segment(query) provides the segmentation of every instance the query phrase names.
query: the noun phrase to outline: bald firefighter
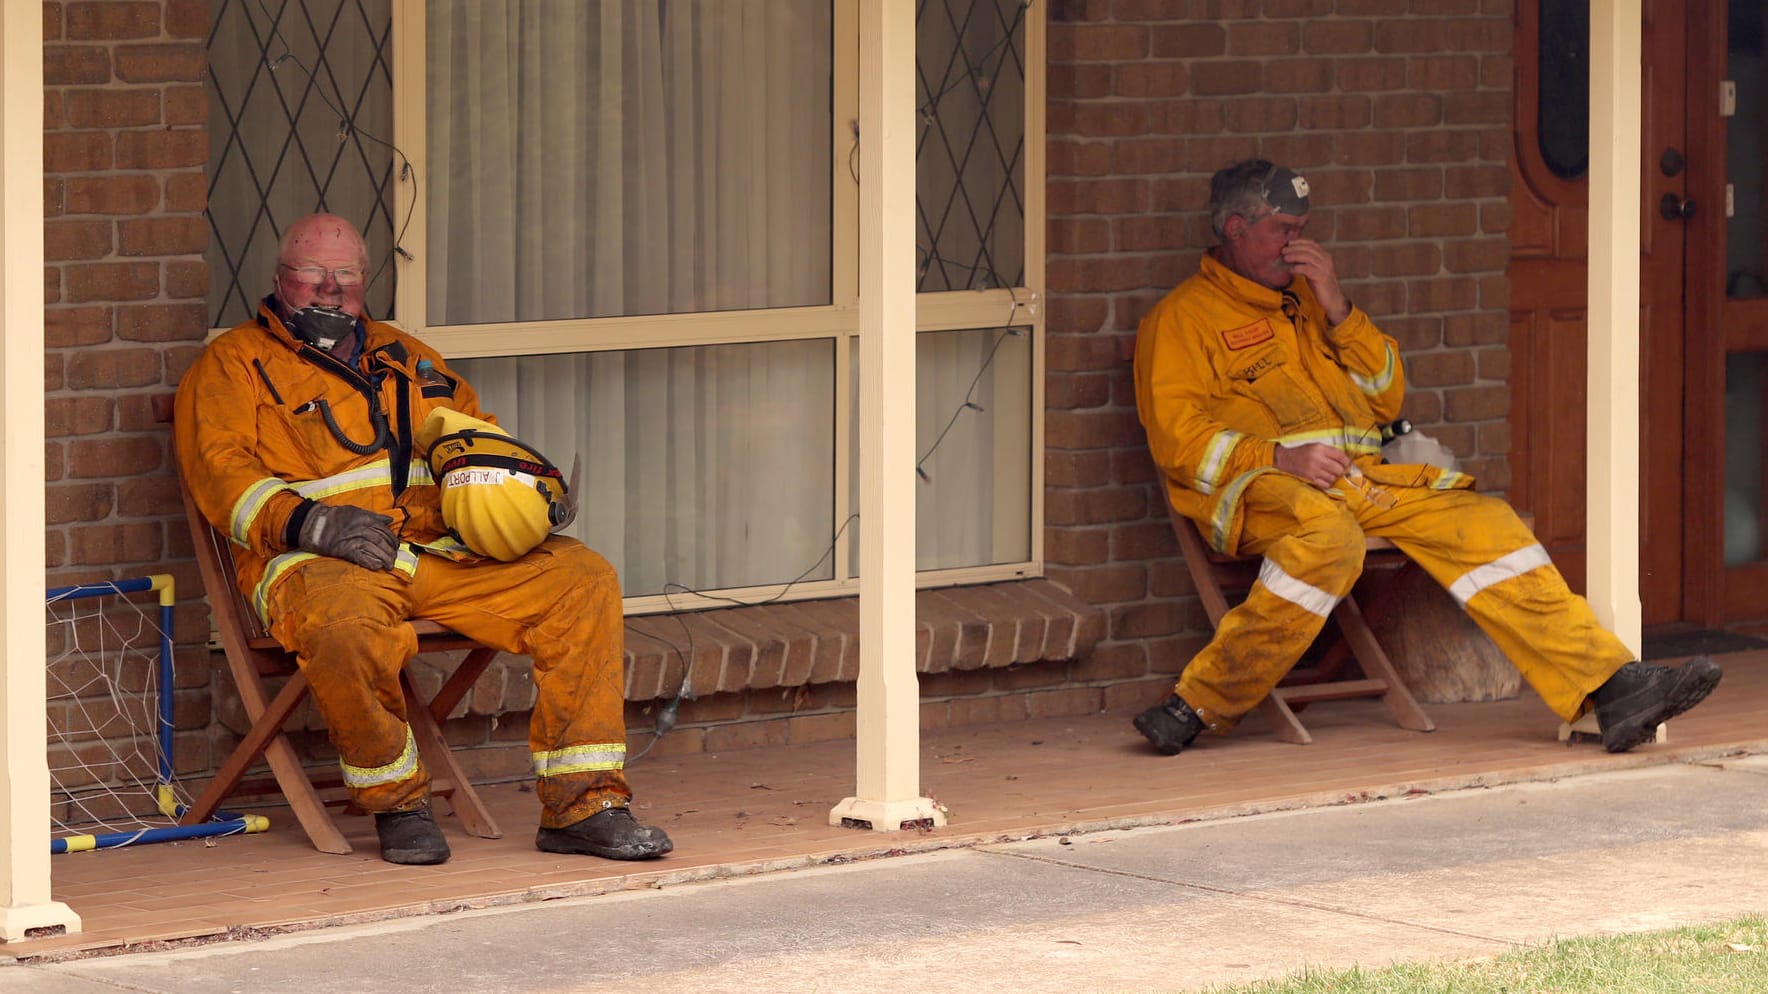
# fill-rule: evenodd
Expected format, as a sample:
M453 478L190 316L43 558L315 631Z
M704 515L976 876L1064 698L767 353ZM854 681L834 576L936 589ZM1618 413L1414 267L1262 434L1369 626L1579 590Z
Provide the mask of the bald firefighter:
M1170 697L1136 716L1134 725L1161 754L1177 754L1205 730L1225 731L1261 701L1293 667L1362 571L1366 535L1388 539L1437 580L1485 631L1557 716L1570 722L1594 706L1606 750L1620 753L1652 739L1658 724L1695 706L1718 684L1721 668L1703 656L1676 668L1634 661L1626 647L1598 623L1587 603L1571 592L1539 543L1506 502L1472 491L1472 478L1432 466L1383 463L1380 426L1399 417L1406 382L1398 348L1342 291L1331 254L1304 235L1310 212L1309 183L1293 170L1256 158L1222 169L1211 180L1209 210L1218 245L1140 323L1134 360L1138 412L1171 502L1218 551L1264 559L1246 600L1224 615L1211 642L1184 668Z
M628 860L660 857L673 849L668 835L633 818L625 772L623 622L618 577L604 557L542 524L514 548L500 531L473 545L444 520L439 482L416 438L433 412L445 408L456 421L493 427L471 386L451 371L441 355L411 335L364 316L368 254L360 233L341 217L319 213L293 223L281 241L272 292L262 300L256 317L211 342L179 383L174 427L180 473L206 518L234 542L239 584L279 642L296 654L338 754L353 803L374 814L382 858L397 864L436 864L450 858L450 848L430 812L428 775L419 757L397 676L418 648L408 618L427 618L497 649L532 657L537 694L528 734L541 807L536 847L543 851ZM518 479L557 498L559 480L531 474Z

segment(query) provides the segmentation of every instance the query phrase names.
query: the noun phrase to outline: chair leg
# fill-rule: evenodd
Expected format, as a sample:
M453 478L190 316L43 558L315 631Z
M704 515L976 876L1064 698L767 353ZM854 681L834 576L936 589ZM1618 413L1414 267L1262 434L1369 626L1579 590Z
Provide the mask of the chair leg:
M1343 633L1366 676L1385 683L1387 691L1380 696L1399 726L1411 730L1425 732L1436 730L1434 723L1422 710L1395 669L1354 600L1346 597L1335 610Z
M1281 741L1301 745L1312 744L1311 736L1299 720L1287 702L1282 699L1279 691L1275 690L1261 701L1259 707L1271 722L1277 738Z
M436 785L435 793L446 797L468 834L487 839L502 838L502 833L446 742L439 725L417 691L407 671L401 670L400 680L406 701L407 716L422 759Z

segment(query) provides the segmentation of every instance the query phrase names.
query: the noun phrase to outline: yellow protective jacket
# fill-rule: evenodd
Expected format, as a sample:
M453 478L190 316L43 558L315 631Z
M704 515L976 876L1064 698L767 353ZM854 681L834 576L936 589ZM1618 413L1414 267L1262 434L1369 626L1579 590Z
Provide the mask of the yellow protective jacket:
M300 527L315 501L354 504L389 516L401 546L395 569L410 577L417 567L417 546L454 559L472 558L469 550L449 533L440 512L439 493L422 453L413 451L412 438L432 408L444 405L487 420L470 385L450 372L440 353L389 324L367 321L363 347L353 366L303 342L281 323L268 297L255 320L234 328L211 341L182 379L176 395L174 431L180 472L204 516L235 542L239 586L264 616L268 591L292 567L314 557L296 547ZM417 364L427 358L447 384L425 385L417 382Z
M1183 281L1141 320L1134 356L1138 412L1175 509L1197 522L1215 549L1232 553L1238 545L1241 527L1240 496L1257 475L1274 471L1275 446L1326 443L1340 448L1373 477L1380 477L1380 426L1398 417L1404 393L1404 375L1397 345L1354 305L1346 320L1332 327L1304 277L1298 276L1286 291L1270 289L1233 273L1211 253L1202 259L1198 273ZM1397 482L1443 489L1471 485L1469 478L1430 467L1411 467Z

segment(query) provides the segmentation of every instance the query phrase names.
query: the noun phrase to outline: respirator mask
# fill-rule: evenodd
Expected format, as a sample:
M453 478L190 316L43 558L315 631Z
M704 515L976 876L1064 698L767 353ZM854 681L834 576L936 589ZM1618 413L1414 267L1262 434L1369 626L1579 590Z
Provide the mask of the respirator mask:
M291 311L284 323L302 340L320 350L329 352L337 342L353 334L356 323L355 317L337 308L325 306L308 306Z

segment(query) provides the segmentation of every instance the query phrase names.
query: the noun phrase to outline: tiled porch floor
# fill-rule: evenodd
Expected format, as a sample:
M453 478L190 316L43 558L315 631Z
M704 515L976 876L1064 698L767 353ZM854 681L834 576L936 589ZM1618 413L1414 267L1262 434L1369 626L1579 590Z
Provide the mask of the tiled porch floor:
M1150 753L1121 713L948 729L923 737L922 789L950 809L950 825L927 833L877 833L829 827L828 810L853 791L854 745L836 742L640 760L631 771L641 818L669 829L676 852L660 862L632 864L545 855L531 845L536 801L521 784L496 785L481 790L506 834L500 841L468 838L449 816L441 819L455 853L441 867L393 867L377 860L371 820L359 816L339 819L358 851L347 857L312 850L285 808L261 809L274 823L267 834L53 856L53 895L83 916L84 932L0 946L0 956L33 957L263 929L300 928L662 885L1033 835L1183 821L1523 780L1535 780L1741 752L1768 752L1768 651L1723 656L1728 676L1709 701L1672 725L1670 743L1612 757L1593 744L1557 742L1557 720L1530 694L1505 702L1426 706L1439 730L1423 735L1397 729L1375 701L1316 704L1302 715L1316 741L1308 747L1278 743L1258 716L1233 733L1171 760Z

